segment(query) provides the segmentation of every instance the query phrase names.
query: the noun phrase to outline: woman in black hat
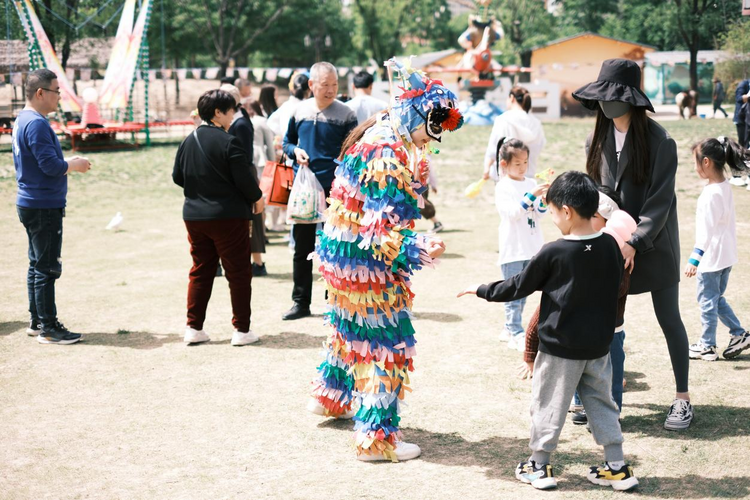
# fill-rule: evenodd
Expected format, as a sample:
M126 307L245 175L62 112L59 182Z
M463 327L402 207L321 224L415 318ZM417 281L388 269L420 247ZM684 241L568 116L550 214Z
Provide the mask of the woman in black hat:
M603 62L598 79L574 92L573 96L586 107L597 112L595 129L586 141L587 161L586 166L588 174L597 182L616 190L623 200L623 207L639 224L631 239L623 248L623 256L632 274L629 294L651 293L656 316L666 339L676 382L676 396L664 425L669 430L686 429L694 417L688 394L689 345L686 331L679 312L679 238L676 195L674 189L678 161L675 142L661 126L646 116L646 110L654 111L650 101L640 89L641 69L635 62L623 59L611 59Z

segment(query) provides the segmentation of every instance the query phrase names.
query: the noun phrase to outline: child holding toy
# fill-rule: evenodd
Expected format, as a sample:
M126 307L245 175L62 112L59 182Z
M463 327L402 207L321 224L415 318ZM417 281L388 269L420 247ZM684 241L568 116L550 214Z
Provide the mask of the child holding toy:
M538 224L540 217L548 211L541 198L550 185L546 183L538 185L534 179L525 177L528 168L529 148L518 139L501 138L498 143L496 154L497 164L502 168L503 175L495 188L495 201L497 210L501 218L499 229L499 256L498 263L501 267L503 278L507 280L521 272L528 265L529 261L541 248L544 243L542 232ZM500 336L500 340L508 340L508 347L523 352L525 344L522 316L525 303L524 299L505 303L505 328Z

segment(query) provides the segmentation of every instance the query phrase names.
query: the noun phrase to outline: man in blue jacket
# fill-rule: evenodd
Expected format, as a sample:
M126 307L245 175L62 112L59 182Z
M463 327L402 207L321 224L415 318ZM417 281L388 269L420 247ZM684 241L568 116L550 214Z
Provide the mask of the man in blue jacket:
M30 323L27 333L37 337L39 344L70 344L80 341L81 335L70 332L58 321L55 300L55 282L61 273L62 220L65 214L67 187L67 175L72 171L87 172L92 164L85 158L75 156L69 159L64 159L60 144L53 130L45 117L56 110L60 99L59 83L54 72L46 69L32 71L28 76L26 86L27 103L15 121L12 136L12 147L18 187L17 202L17 213L26 230L29 242L29 267L27 277Z
M338 88L338 72L332 64L325 62L318 62L311 67L309 85L315 97L301 102L290 120L287 132L283 142L284 151L288 157L293 159L295 173L301 168L310 168L325 191L327 199L335 176L336 162L346 137L357 125L357 118L355 112L336 99ZM316 224L293 224L292 230L295 246L293 262L293 278L294 286L292 294L293 306L281 316L283 320L294 320L309 316L313 281L313 262L307 258L315 250Z

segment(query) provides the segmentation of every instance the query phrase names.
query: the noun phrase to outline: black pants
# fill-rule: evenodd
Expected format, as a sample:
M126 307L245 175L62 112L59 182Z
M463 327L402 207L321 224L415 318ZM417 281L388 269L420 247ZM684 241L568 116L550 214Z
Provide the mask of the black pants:
M17 206L17 210L20 221L25 227L28 238L28 250L29 266L27 274L27 285L29 305L30 320L38 320L43 328L53 328L57 320L57 313L55 301L55 282L60 276L62 271L61 252L64 209L33 209Z
M745 123L737 123L736 126L738 137L738 143L744 147L748 147L747 140L747 132Z
M716 111L719 110L723 113L725 118L729 116L728 115L726 111L721 107L722 103L722 101L714 101L713 104L713 112L715 116Z
M689 344L686 330L680 316L679 305L679 284L675 285L669 288L651 292L654 309L657 319L666 340L676 384L676 393L688 392L689 356Z
M304 307L309 307L311 302L313 279L312 273L313 269L313 261L308 259L309 254L313 252L315 248L316 232L317 224L293 224L292 229L292 234L295 244L293 260L293 285L292 300L296 303Z

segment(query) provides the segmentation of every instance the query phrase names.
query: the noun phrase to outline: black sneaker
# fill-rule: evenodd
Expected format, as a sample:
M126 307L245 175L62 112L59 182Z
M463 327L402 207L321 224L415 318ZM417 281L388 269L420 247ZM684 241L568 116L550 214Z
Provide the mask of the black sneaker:
M738 356L741 352L749 348L750 348L750 332L745 331L744 334L737 336L733 336L729 343L728 347L723 351L723 357L726 359L731 359Z
M27 336L37 337L41 332L41 326L38 319L31 319L30 322L29 326L26 331Z
M282 320L293 320L300 319L306 317L311 316L311 312L308 306L302 306L296 302L289 310L282 315Z
M516 478L523 483L530 484L534 487L543 490L557 487L557 481L553 474L552 467L549 463L541 467L537 467L534 461L520 462L515 471Z
M571 418L573 424L578 425L584 425L588 423L587 415L585 409L583 411L577 412L574 413Z
M42 329L37 338L38 342L41 344L55 344L66 345L75 343L81 340L82 335L73 333L66 329L62 323L56 322L54 327L47 329L42 328Z
M441 232L444 228L444 227L442 223L438 221L439 222L435 222L431 231L433 233L437 233Z
M591 483L606 486L611 486L614 490L621 491L628 491L638 486L638 481L633 472L632 467L627 464L617 470L612 470L607 462L604 466L591 467L587 477Z
M268 274L264 263L260 265L253 263L252 266L252 273L253 277L260 277L267 276Z
M718 358L718 354L716 351L716 347L712 346L704 346L701 342L694 344L690 345L689 350L689 355L690 359L702 359L708 361L716 361Z
M693 419L693 411L691 403L689 401L682 399L675 399L671 407L663 428L670 430L680 430L687 429L690 425Z

